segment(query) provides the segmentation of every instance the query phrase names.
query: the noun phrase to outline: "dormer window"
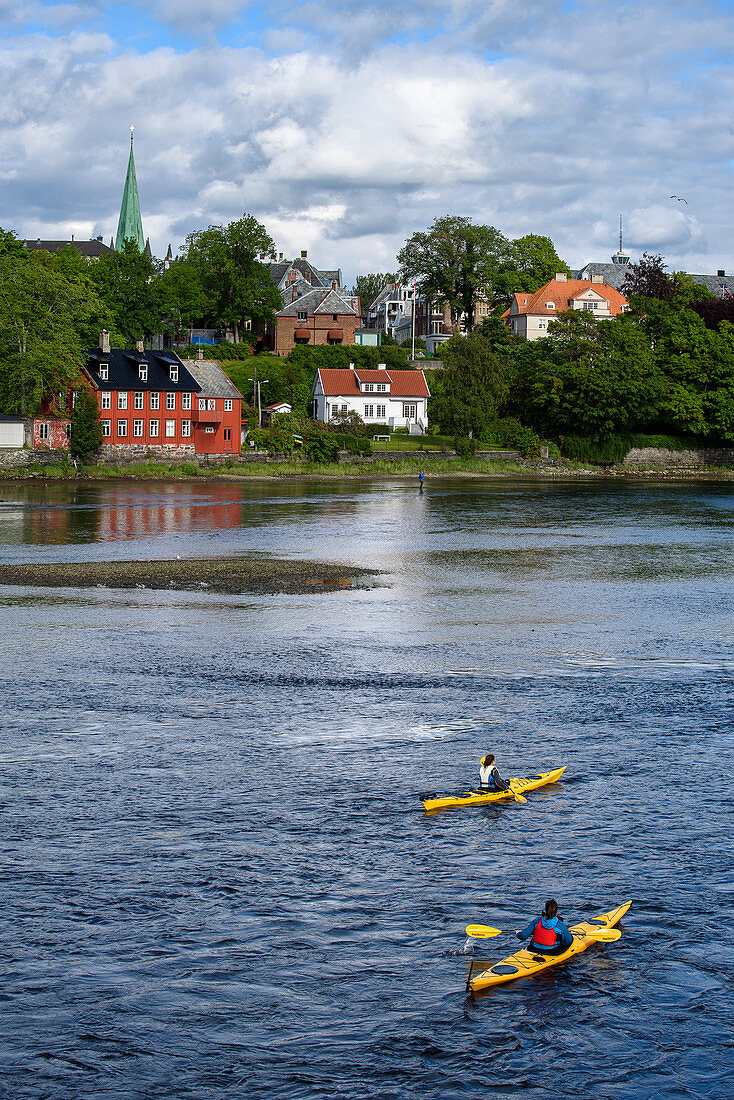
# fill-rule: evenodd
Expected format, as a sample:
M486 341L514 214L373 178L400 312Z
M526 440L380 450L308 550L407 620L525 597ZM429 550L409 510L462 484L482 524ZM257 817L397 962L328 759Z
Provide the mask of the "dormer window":
M99 367L99 376L101 380L108 380L109 376L109 364L102 362Z
M178 365L176 364L170 364L170 381L177 383L179 378Z
M139 379L143 381L148 381L148 363L140 363L138 368L139 374Z
M363 386L363 392L373 392L374 390L374 384L372 383L364 383Z
M556 309L555 308L555 303L552 301L547 301L545 304L547 309L552 310Z

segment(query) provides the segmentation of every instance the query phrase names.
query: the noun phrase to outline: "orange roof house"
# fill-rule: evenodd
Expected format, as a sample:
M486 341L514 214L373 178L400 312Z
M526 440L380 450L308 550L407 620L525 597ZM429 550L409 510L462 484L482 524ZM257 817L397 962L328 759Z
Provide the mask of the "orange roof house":
M512 304L502 316L514 335L522 336L529 340L539 339L547 335L548 322L563 312L573 309L592 311L595 318L606 318L615 317L629 307L627 301L620 292L605 282L600 274L585 280L570 279L564 274L557 274L555 278L535 292L519 292L514 295Z

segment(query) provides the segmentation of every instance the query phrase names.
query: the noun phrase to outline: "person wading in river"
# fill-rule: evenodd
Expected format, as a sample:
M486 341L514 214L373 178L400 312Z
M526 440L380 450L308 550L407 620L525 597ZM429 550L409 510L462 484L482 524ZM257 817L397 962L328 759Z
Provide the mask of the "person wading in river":
M532 920L526 927L516 933L517 937L522 940L532 937L528 950L546 955L561 954L570 947L573 942L573 936L569 929L558 915L558 907L555 899L550 899L546 902L544 911L540 918Z
M480 791L506 791L510 789L510 783L501 776L495 762L495 758L493 754L488 754L480 759Z

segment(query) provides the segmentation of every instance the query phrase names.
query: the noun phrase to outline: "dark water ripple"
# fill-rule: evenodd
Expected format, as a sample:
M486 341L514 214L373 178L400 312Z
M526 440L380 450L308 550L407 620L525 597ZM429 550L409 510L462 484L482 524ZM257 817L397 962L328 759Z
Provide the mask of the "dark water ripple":
M135 486L3 488L0 540L5 561L271 551L347 560L388 570L389 585L320 597L224 598L189 593L3 589L0 646L0 859L4 888L0 897L0 1094L12 1097L428 1097L727 1097L734 1094L732 1043L732 753L734 601L730 584L733 495L727 485L528 485L433 482L419 499L413 486ZM475 920L515 929L552 893L572 920L634 898L620 942L594 947L569 966L468 1003L464 925ZM566 762L568 781L517 804L426 817L419 812L418 791L459 789L473 777L477 756L493 747L518 775ZM476 943L474 959L497 959L513 948L511 938Z

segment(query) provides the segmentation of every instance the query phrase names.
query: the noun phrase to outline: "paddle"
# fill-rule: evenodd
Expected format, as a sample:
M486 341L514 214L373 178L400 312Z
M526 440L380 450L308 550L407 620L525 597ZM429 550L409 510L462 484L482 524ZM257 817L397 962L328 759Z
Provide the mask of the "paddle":
M613 942L621 938L622 933L619 929L613 928L596 928L588 931L573 933L576 936L587 936L598 942ZM499 929L490 926L478 925L470 925L466 927L466 934L472 938L492 938L504 934L508 934Z
M515 801L519 803L526 803L527 799L525 797L514 791L514 790L510 785L509 791L512 795Z

